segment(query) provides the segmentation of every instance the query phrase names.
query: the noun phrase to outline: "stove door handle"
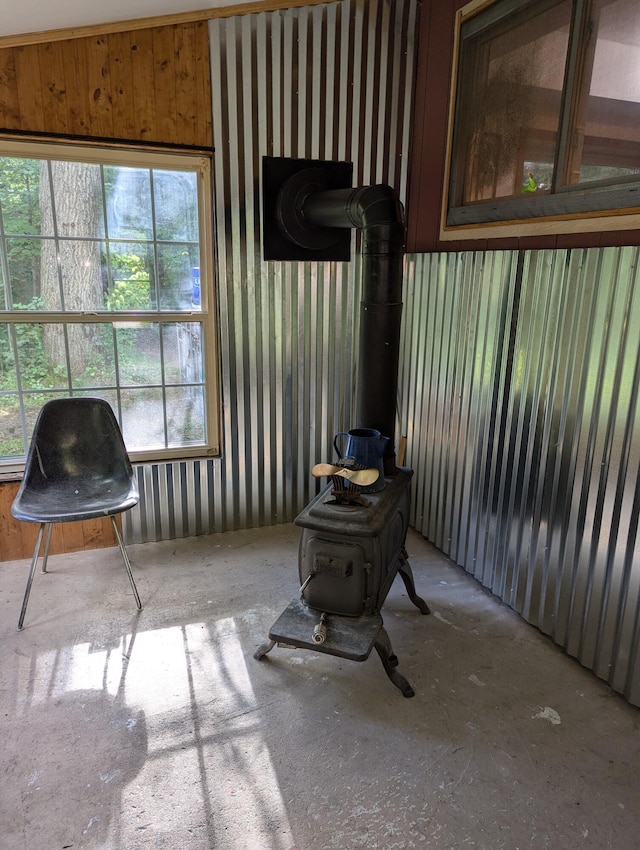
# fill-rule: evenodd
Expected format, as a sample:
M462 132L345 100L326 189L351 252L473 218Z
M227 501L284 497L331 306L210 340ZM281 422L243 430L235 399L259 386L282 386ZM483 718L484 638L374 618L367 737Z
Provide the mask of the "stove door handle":
M304 591L310 582L315 576L315 573L311 573L305 580L301 586L300 588L300 592L302 595Z

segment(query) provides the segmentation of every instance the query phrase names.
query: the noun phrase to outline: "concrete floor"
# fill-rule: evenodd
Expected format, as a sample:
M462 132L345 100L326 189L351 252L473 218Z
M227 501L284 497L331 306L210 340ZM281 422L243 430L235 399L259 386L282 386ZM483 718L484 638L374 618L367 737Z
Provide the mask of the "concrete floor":
M382 611L403 674L417 693L407 700L386 676L375 652L362 664L311 651L276 648L260 662L252 656L274 622L297 593L297 528L282 527L128 547L145 610L138 614L116 549L52 557L48 576L36 575L23 633L15 630L29 562L0 563L1 596L0 745L2 764L0 847L4 850L61 850L65 848L200 850L328 850L427 848L638 850L640 846L640 713L485 591L413 532L407 541L418 592L432 605L432 616L420 615L397 578Z

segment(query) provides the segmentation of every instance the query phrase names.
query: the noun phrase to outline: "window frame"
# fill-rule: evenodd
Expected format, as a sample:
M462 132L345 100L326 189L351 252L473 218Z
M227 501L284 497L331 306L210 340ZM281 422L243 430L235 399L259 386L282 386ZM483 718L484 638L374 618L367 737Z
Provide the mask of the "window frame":
M49 141L14 140L0 137L0 156L25 159L75 161L101 165L177 171L183 170L196 174L198 214L198 241L200 268L200 302L198 310L163 309L135 310L102 310L90 313L71 310L57 312L49 311L16 310L11 303L4 306L12 309L0 310L0 324L14 325L54 323L71 324L82 323L137 326L141 323L160 326L175 324L199 324L201 328L204 402L206 422L205 442L192 445L138 450L127 449L133 463L158 462L175 462L183 459L217 457L221 456L221 412L217 317L214 282L212 170L212 157L200 152L193 152L65 143ZM0 458L0 473L17 473L24 469L25 456ZM116 392L118 396L123 388L117 377L114 386L90 388L69 388L69 395L85 396L93 392ZM163 379L160 386L171 388ZM163 243L153 237L153 245ZM6 267L3 276L9 284ZM116 417L120 420L119 411L115 410Z
M628 230L640 227L640 176L598 182L594 184L557 185L552 193L525 198L499 198L476 202L471 205L452 206L455 159L454 149L460 75L463 27L479 14L488 12L489 18L482 28L504 19L526 5L529 0L471 0L456 13L446 147L445 174L440 219L440 241L450 241L471 238L493 238ZM566 162L568 137L579 84L581 53L587 34L591 0L574 0L569 40L566 72L562 92L562 103L556 150L556 165Z

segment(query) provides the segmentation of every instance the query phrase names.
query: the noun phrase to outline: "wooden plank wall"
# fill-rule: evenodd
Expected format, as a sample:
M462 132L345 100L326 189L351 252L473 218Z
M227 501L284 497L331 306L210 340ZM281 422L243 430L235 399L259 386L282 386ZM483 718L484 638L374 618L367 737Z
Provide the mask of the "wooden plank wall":
M210 149L212 144L210 66L207 21L193 22L12 47L0 48L0 134L34 136L82 141L106 140ZM17 482L0 483L0 561L31 558L38 525L18 522L11 517L10 507L19 486ZM54 528L51 546L52 554L117 545L111 522L106 519L88 522L59 524Z
M83 140L102 139L210 148L212 143L210 82L207 21L189 23L13 47L0 49L0 132L34 134Z

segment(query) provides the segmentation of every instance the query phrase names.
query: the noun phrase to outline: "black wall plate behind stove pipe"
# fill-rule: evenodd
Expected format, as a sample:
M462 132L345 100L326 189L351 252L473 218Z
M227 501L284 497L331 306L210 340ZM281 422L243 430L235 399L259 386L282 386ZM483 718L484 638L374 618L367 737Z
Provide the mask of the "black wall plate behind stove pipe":
M296 159L264 156L262 163L263 260L303 261L307 260L326 261L349 261L351 257L351 247L352 233L349 227L320 226L306 221L302 211L308 196L322 191L351 188L353 175L353 164L349 162L326 161L307 159Z

